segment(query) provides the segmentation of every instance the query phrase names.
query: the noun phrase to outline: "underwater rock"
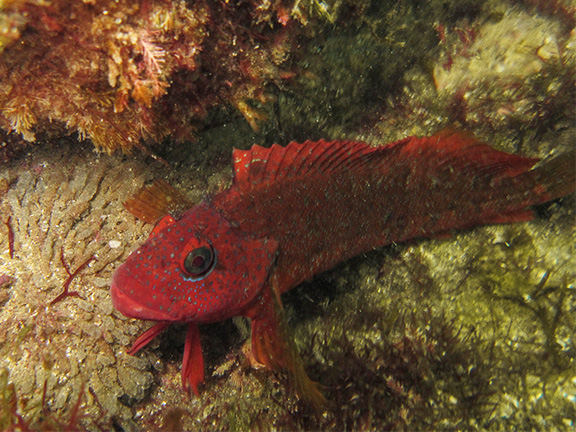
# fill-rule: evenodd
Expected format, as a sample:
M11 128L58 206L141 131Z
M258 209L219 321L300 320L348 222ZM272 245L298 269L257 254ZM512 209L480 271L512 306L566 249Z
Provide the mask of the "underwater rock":
M482 21L472 23L464 20L457 26L439 26L440 54L433 67L434 91L424 91L419 95L421 83L414 81L412 85L416 86L410 96L420 102L423 94L436 93L438 110L442 110L451 122L457 122L468 127L479 127L492 130L517 129L535 129L542 132L555 124L574 116L574 104L570 102L576 97L576 33L565 28L560 17L543 17L515 8L507 8L501 11L494 11Z

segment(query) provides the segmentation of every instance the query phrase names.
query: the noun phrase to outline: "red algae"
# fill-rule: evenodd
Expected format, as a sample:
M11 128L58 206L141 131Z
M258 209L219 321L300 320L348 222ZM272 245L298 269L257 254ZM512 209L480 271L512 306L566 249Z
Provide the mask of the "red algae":
M108 151L143 147L141 140L159 141L169 133L176 139L189 139L211 107L223 104L237 107L256 129L258 118L249 101L267 101L263 88L270 83L281 84L284 73L283 68L291 43L288 27L279 23L279 14L285 17L285 10L281 2L275 2L265 9L257 3L161 0L80 2L67 0L58 0L48 3L21 1L7 2L0 10L0 23L12 31L0 35L0 104L0 126L5 131L21 134L25 141L34 141L37 134L42 132L61 133L62 127L92 141L96 147Z
M8 216L8 217L5 223L4 223L6 227L7 231L7 232L9 255L12 260L14 257L14 234L11 223L12 223L11 218L11 216Z
M81 271L93 261L96 260L96 257L92 256L78 266L74 272L70 272L70 270L64 259L64 251L62 246L60 254L60 261L68 276L66 280L63 285L63 292L50 302L51 305L53 305L67 297L81 297L77 291L69 291L69 287L73 280L78 274Z

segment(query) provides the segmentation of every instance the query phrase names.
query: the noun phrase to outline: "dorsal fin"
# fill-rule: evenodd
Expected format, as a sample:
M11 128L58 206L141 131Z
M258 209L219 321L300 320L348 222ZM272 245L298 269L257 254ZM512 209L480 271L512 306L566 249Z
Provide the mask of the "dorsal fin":
M360 170L367 167L372 168L393 147L405 141L403 140L384 147L372 147L364 142L344 141L308 141L302 143L292 142L285 147L275 144L269 148L254 145L250 150L242 150L234 149L233 155L234 161L234 185L244 190L265 184L279 182L283 180L301 178L316 173L334 174L348 170Z
M255 144L250 150L234 150L234 186L245 191L264 185L279 182L283 180L304 178L313 174L334 174L344 172L360 172L364 170L376 170L385 163L393 164L393 156L401 154L403 158L413 158L420 164L428 165L436 169L444 167L451 170L459 170L482 176L514 176L531 168L538 160L505 153L497 150L468 133L448 128L432 136L420 138L410 137L379 147L372 147L364 142L344 141L306 141L302 143L292 142L285 147L275 144L268 149Z
M136 217L148 223L154 224L166 215L170 215L176 219L185 211L191 208L194 204L183 193L162 180L157 180L153 183L144 187L136 194L124 203L124 207L132 214Z
M500 178L513 177L526 171L533 167L540 160L536 158L529 158L500 151L481 141L468 132L451 128L447 128L429 137L413 138L405 150L407 152L415 151L433 153L438 154L433 158L439 162L435 166L436 170L443 167L448 169L471 173L479 177L495 177Z

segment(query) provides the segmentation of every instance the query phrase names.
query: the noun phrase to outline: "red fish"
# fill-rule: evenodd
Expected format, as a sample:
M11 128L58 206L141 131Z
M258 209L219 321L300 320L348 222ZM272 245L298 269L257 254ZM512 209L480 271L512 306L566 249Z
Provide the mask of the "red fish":
M410 137L381 147L372 147L364 143L347 141L290 143L285 148L275 144L270 148L255 146L249 151L233 150L235 180L230 188L195 206L181 193L162 182L155 183L127 202L125 207L144 220L157 223L148 240L117 269L110 284L113 305L125 316L159 322L136 340L131 352L141 349L171 323L188 323L182 371L182 385L195 391L205 376L198 324L224 320L238 315L250 318L252 329L252 355L254 360L272 369L287 371L298 393L315 406L323 407L324 397L307 375L286 329L280 295L313 276L351 257L394 242L441 235L450 231L485 224L525 221L534 217L530 206L552 200L574 191L574 152L557 157L544 164L537 164L539 160L500 152L464 133L445 131L427 138Z

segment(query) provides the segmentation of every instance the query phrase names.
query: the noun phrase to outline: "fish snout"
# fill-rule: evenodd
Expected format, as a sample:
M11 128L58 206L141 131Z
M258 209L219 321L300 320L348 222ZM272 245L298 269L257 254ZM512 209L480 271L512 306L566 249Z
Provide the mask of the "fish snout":
M132 275L130 268L126 264L122 264L114 273L110 286L110 292L112 301L114 308L127 317L155 321L174 321L174 317L164 313L155 305L151 296L147 296L144 289L140 285L137 278Z

